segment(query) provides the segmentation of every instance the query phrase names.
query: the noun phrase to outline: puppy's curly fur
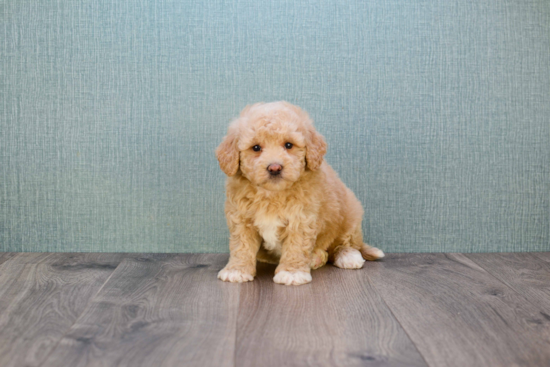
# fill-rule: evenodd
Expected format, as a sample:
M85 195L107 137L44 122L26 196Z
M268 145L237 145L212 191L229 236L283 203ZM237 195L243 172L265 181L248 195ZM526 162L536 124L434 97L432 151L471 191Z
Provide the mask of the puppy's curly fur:
M219 279L232 282L252 281L256 272L256 260L279 264L275 271L274 281L281 284L296 285L311 282L311 270L324 266L328 260L340 268L355 269L363 267L364 260L374 260L382 258L385 254L380 250L363 243L361 226L363 211L361 204L350 189L346 187L332 168L324 161L327 145L324 138L316 131L308 114L299 108L286 101L268 103L259 103L246 107L229 127L228 132L216 151L221 168L227 175L225 212L230 232L230 258L228 264L218 274Z

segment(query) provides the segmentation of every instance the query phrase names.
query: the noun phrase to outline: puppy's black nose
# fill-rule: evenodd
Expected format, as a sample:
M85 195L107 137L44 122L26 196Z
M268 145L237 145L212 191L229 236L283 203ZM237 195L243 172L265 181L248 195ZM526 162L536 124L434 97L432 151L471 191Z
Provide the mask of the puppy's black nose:
M267 168L267 169L270 174L270 175L275 176L280 174L283 168L282 165L274 163L275 164L270 164Z

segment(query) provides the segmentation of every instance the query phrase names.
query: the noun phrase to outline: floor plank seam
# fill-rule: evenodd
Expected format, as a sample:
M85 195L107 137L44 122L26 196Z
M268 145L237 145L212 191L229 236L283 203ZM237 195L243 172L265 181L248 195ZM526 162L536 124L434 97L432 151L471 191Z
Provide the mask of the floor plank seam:
M414 346L418 353L422 358L422 359L426 365L426 366L431 367L429 363L427 361L425 357L418 347L415 341L411 336L401 321L396 315L387 302L383 295L369 276L367 273L367 278L369 282L375 290L379 295L382 301L396 321L397 321L403 330L405 334L409 339Z
M511 285L503 279L500 279L489 270L481 264L476 261L471 257L466 254L462 254L472 261L477 265L480 267L488 274L499 282L504 285L515 293L521 298L525 299L526 300L533 306L539 310L539 306L535 303L528 297L525 296Z
M240 313L239 311L240 307L240 303L242 288L243 290L242 284L238 284L239 290L238 294L237 307L235 322L234 344L233 357L233 364L232 362L233 367L236 367L236 365L237 355L236 357L237 351L238 334L239 326L239 317Z
M80 314L75 320L66 330L47 356L46 356L38 366L39 367L43 366L44 364L56 350L61 342L70 331L74 325L78 322L88 309L93 302L93 301L102 290L122 263L128 257L124 257L118 264L114 270L109 275L105 281L94 295L94 296L90 298L86 306Z

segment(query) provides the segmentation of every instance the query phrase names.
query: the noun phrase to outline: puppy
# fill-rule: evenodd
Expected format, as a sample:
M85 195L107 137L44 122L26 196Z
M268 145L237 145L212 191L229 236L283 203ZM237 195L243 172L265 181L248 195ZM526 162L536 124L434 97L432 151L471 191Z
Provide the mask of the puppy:
M287 285L298 285L312 282L311 269L317 269L329 261L339 268L358 269L362 267L365 260L376 260L385 256L381 250L363 243L361 224L363 213L362 206L351 190L340 180L336 172L324 161L327 145L324 138L316 131L308 114L296 106L284 101L269 103L258 103L244 108L239 117L230 124L227 134L215 152L222 170L227 175L225 212L230 233L230 256L228 264L217 275L222 281L239 282L252 281L256 273L256 260L278 264L275 271L274 282Z

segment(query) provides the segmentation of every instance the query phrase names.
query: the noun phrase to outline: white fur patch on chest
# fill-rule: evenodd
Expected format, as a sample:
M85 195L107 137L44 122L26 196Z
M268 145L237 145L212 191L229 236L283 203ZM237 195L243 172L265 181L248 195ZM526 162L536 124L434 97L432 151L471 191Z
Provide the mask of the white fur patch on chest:
M281 256L281 242L279 238L279 229L283 227L283 223L278 217L264 216L259 216L254 219L254 224L258 229L259 233L262 237L264 241L263 245L266 250L277 256Z

